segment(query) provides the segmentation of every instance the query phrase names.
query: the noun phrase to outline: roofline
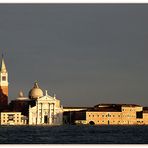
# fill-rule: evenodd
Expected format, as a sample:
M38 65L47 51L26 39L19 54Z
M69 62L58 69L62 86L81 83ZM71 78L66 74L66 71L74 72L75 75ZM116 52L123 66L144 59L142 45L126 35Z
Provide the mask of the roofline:
M73 109L72 108L76 109L77 108L79 109L84 108L82 109L87 108L94 108L92 107L65 107L63 106L64 109L71 109L69 108Z

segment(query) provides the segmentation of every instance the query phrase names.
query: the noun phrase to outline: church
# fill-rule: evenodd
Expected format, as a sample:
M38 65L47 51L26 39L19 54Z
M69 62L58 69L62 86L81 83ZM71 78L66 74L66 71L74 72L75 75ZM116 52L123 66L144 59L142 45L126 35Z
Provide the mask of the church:
M63 108L61 104L60 105L60 100L56 98L56 95L52 96L51 97L48 93L46 89L44 94L43 91L39 86L37 82L35 82L33 87L30 90L27 97L26 98L21 90L19 93L19 97L14 100L11 101L9 105L8 104L8 74L4 60L3 56L2 55L0 74L0 124L3 125L21 125L25 124L34 125L59 125L63 124Z
M29 105L29 125L61 125L63 121L63 108L60 104L60 100L57 99L55 95L53 97L49 95L48 94L47 90L45 91L45 95L43 95L43 91L39 88L37 81L36 83L35 81L34 86L29 92L29 96L30 100L35 101L35 105Z

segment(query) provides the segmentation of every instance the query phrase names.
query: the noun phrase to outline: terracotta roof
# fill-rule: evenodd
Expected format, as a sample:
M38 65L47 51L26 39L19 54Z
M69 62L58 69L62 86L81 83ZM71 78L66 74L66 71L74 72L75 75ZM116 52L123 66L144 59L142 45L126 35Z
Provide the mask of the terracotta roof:
M122 107L120 106L127 107L140 107L140 105L132 104L98 104L93 107Z
M88 111L93 112L121 112L121 108L117 108L109 107L99 107L97 108L96 108L88 110Z

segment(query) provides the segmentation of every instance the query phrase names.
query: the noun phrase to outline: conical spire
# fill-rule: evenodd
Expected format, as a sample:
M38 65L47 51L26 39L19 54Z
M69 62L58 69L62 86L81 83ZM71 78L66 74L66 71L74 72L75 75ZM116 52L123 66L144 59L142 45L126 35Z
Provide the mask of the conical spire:
M35 81L34 86L34 88L39 88L37 81Z
M7 72L6 67L3 56L3 54L2 54L1 67L1 69L0 69L2 73L6 73Z

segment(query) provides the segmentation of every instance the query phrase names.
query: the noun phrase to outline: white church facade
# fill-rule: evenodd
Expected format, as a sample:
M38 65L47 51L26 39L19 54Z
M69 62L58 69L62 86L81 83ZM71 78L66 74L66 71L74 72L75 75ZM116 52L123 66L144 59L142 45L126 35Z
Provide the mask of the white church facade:
M59 125L63 124L63 108L60 104L60 100L57 99L55 95L53 97L49 95L48 94L46 89L45 94L44 96L43 93L43 92L39 87L37 83L38 82L35 82L34 87L30 90L29 95L29 99L33 101L34 101L34 105L29 105L29 125Z

